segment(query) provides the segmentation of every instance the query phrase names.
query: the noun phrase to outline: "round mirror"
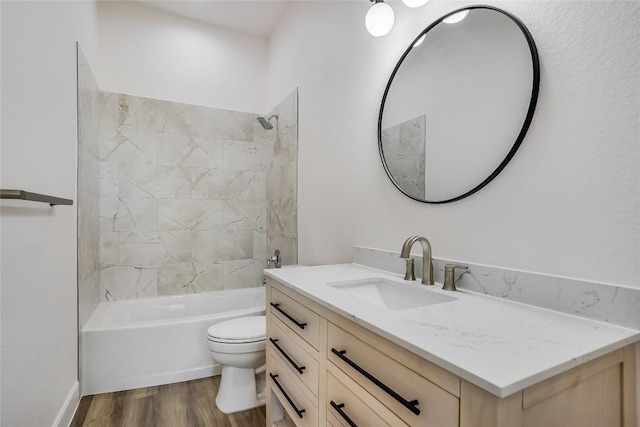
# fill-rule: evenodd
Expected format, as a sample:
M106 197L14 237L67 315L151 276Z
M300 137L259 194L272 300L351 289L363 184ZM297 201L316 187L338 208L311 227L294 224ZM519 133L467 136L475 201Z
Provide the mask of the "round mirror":
M537 99L539 84L539 62L533 38L523 23L505 11L489 6L470 6L443 16L418 35L399 60L389 80L381 104L378 125L378 142L383 165L394 185L410 198L427 203L444 203L456 201L469 196L488 184L506 165L519 147L531 122Z

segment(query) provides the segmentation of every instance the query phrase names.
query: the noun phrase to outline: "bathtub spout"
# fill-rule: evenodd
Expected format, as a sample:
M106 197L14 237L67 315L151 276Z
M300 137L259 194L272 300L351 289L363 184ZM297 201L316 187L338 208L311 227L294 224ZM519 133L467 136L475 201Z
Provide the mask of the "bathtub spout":
M263 365L262 366L255 369L255 374L257 375L265 372L266 370L266 365L267 364Z

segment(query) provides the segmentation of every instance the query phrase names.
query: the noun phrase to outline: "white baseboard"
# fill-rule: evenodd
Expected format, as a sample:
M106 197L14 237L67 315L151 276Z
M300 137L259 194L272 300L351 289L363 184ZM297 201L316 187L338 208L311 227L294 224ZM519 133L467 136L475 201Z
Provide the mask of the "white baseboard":
M79 382L75 381L68 395L53 424L53 427L59 427L64 426L68 427L71 423L78 407L80 401L79 390Z

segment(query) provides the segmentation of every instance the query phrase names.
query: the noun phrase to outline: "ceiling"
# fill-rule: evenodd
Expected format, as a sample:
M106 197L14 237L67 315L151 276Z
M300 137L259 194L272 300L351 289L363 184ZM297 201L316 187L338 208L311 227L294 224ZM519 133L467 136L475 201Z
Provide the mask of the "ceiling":
M261 37L269 37L288 4L289 0L137 0L137 2L152 8L222 27Z

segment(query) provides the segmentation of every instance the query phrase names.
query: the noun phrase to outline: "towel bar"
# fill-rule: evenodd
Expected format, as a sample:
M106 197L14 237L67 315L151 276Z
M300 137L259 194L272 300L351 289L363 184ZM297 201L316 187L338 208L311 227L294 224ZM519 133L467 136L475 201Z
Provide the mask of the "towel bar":
M56 197L35 193L28 192L23 190L12 190L2 189L0 192L0 199L15 199L39 202L48 203L52 206L57 205L72 205L74 200Z

